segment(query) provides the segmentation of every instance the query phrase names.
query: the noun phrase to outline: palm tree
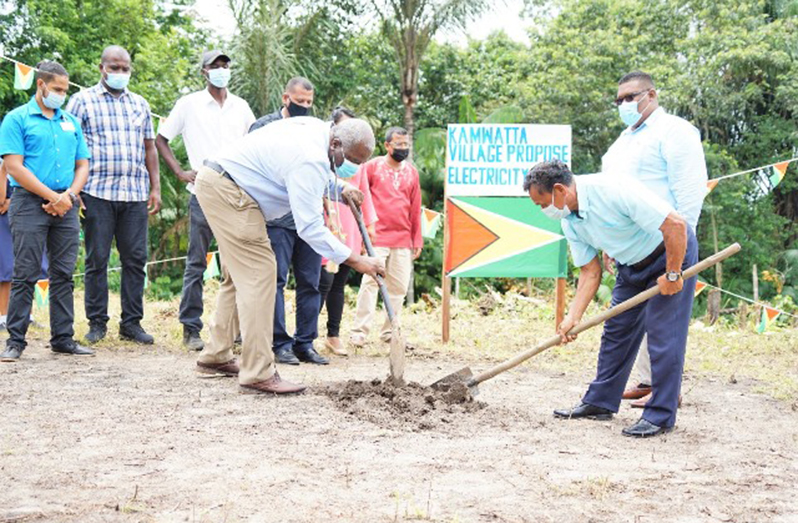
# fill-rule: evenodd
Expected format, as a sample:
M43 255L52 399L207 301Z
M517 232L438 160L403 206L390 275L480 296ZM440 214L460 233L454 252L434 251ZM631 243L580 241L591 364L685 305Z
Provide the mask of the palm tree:
M228 4L237 22L237 32L232 41L236 72L232 80L232 86L238 94L248 100L256 114L262 115L279 106L285 83L289 78L299 75L312 76L315 71L311 62L298 60L304 45L323 45L323 42L309 42L315 38L323 41L324 31L320 27L327 22L325 9L309 10L301 0L228 0Z
M401 94L405 111L404 118L405 127L412 137L415 128L414 111L418 98L418 86L420 62L432 38L438 31L446 29L464 29L467 22L482 12L493 3L482 0L370 0L382 23L382 29L394 48L401 75Z

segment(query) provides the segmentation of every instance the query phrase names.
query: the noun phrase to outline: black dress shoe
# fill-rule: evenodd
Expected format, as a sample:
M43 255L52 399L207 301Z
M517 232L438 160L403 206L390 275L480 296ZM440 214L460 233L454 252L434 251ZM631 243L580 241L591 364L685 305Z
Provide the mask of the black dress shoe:
M56 353L78 355L94 355L94 351L88 348L82 346L72 340L56 345L51 345L51 351Z
M293 352L289 349L283 349L274 351L275 359L277 363L287 364L292 365L299 365L300 361Z
M295 349L294 353L300 362L311 363L321 365L329 365L329 360L319 355L317 351L313 348L312 348L302 350L300 349Z
M642 418L640 418L635 424L622 430L622 434L626 436L642 438L651 437L667 433L673 430L673 427L661 427L650 422Z
M90 329L88 334L84 338L87 343L92 344L96 343L100 341L106 337L107 333L107 328L105 324L99 323L90 323Z
M607 409L591 405L582 402L581 404L571 409L561 410L555 410L554 413L555 417L569 419L575 419L582 418L596 420L610 420L613 416L613 412Z
M132 341L136 343L149 345L154 343L154 337L149 334L139 325L134 324L132 325L120 325L119 333L120 339Z
M15 345L11 345L6 347L5 351L0 355L0 362L14 362L18 361L24 349L20 347Z

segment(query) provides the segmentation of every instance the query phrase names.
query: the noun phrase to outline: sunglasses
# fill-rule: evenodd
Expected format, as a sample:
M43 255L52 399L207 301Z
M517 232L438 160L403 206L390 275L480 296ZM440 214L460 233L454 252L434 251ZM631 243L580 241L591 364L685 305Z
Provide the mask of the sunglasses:
M619 106L625 102L630 102L634 101L635 97L643 93L647 93L651 89L647 89L628 94L622 97L620 97L614 100L614 105Z

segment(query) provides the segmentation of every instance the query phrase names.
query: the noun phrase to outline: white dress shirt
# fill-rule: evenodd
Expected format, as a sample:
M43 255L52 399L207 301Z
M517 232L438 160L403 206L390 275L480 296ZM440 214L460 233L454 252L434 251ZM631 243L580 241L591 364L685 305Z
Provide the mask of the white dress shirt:
M350 256L352 250L336 238L325 225L323 217L323 197L328 189L338 194L344 185L343 181L338 182L332 172L328 154L331 124L312 117L292 117L275 122L254 131L224 149L215 157L215 161L228 172L235 182L258 203L266 221L274 220L291 212L294 218L297 234L319 254L340 264Z
M626 128L602 158L602 172L612 176L623 175L637 179L658 196L670 203L695 231L699 219L704 199L707 193L707 169L699 131L684 119L667 113L660 106L636 129Z
M182 135L191 168L196 171L202 166L204 161L224 147L237 141L246 134L256 118L246 101L228 91L224 104L221 107L206 88L184 96L178 100L168 117L159 128L158 133L170 141L179 135ZM188 190L193 193L193 184L188 184Z

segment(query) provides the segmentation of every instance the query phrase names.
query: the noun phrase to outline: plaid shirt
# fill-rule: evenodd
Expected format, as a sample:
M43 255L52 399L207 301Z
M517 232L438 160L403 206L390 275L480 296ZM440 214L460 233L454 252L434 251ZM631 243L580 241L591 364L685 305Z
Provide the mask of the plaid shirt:
M138 202L148 200L150 186L149 175L145 162L144 140L154 140L155 136L153 128L150 107L144 98L125 89L119 98L114 97L101 82L72 96L66 110L76 116L80 122L91 154L89 178L82 191L92 196L109 201Z

